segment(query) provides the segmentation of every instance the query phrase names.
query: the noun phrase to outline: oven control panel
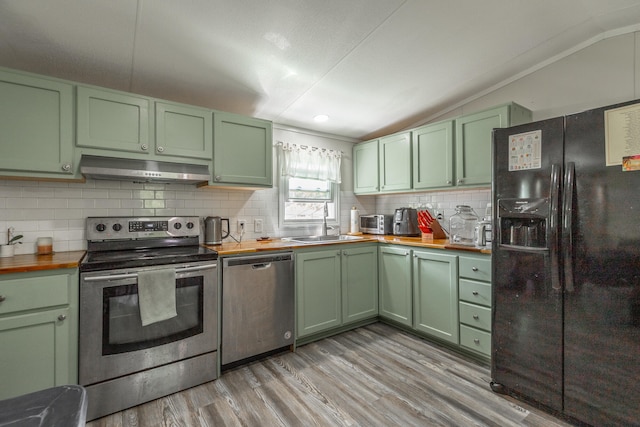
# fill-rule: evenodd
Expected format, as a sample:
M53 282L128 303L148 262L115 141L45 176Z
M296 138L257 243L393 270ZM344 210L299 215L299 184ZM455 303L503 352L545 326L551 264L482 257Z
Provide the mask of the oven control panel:
M174 237L197 237L200 233L200 217L88 217L86 224L86 230L87 240L94 241L151 238Z

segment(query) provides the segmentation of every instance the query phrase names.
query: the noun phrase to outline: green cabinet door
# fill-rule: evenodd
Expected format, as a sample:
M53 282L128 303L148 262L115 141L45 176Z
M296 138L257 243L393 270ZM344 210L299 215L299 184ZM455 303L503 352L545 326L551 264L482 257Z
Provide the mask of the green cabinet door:
M207 109L160 102L155 102L155 146L156 154L160 156L171 156L211 160L213 149L213 137L212 133L213 123L212 111Z
M458 305L458 283L457 279L458 265L458 256L446 254L441 251L413 250L414 308L414 329L455 344L459 344Z
M469 185L482 185L491 183L492 159L492 129L497 128L502 128L531 121L531 112L516 104L512 103L488 110L465 116L456 119L455 139L456 159L456 185L462 186Z
M447 187L453 186L453 149L454 121L447 121L425 126L416 129L412 131L412 141L413 151L412 155L413 169L413 189L423 189Z
M0 400L52 387L70 383L69 358L72 356L69 351L70 345L69 308L65 307L57 310L48 310L7 317L0 318L0 339L2 349L0 353L0 377L3 385L0 389Z
M299 338L339 326L342 322L341 309L341 275L340 250L334 248L310 252L296 253L296 322L297 328L295 335Z
M350 245L341 251L342 257L341 261L342 303L342 319L344 324L378 316L378 272L377 263L378 255L377 245Z
M412 326L413 322L412 309L412 273L411 250L407 248L381 246L379 249L379 315L383 318L391 320L407 326Z
M267 121L223 112L214 112L213 179L211 184L234 184L271 187L273 183L272 170L273 155L272 132L272 123Z
M384 192L410 190L412 185L411 160L411 132L405 132L380 138L379 143L379 172L380 190Z
M151 98L87 87L79 86L77 90L77 140L76 145L80 147L105 150L107 155L117 155L116 153L109 154L110 151L116 151L141 154L153 153L154 147L151 128L153 121L152 110L153 106Z
M77 166L73 164L74 135L73 130L73 86L62 82L34 77L29 75L0 70L0 175L9 176L22 176L52 178L80 178L74 174Z
M379 190L379 184L378 139L353 145L353 182L355 194L366 194L377 193Z

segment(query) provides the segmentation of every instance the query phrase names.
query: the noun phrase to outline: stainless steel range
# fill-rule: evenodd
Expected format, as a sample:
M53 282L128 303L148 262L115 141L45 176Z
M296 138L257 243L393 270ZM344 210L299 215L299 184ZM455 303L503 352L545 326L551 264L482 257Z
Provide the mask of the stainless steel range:
M80 266L79 383L86 387L89 401L87 418L91 420L215 379L217 375L216 359L217 339L217 253L199 245L200 221L199 217L92 217L87 219L86 228L88 251Z

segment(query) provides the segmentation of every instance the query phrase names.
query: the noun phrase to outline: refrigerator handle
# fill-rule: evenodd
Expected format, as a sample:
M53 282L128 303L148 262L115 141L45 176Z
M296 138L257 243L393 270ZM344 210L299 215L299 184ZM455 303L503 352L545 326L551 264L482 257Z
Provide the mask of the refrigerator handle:
M551 170L550 197L551 195L550 205L549 228L549 242L551 266L551 281L552 289L559 291L561 290L559 251L559 238L558 234L559 210L560 181L561 165L557 164L552 164Z
M565 290L568 292L573 292L574 288L573 265L573 226L572 222L573 218L573 196L575 180L575 162L568 162L566 167L564 179L564 185L562 219L562 238Z

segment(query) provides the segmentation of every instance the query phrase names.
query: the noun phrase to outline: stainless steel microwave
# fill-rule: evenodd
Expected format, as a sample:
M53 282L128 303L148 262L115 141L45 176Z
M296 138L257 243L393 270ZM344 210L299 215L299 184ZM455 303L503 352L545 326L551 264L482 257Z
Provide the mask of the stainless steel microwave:
M385 235L386 234L393 234L393 215L373 214L375 215L364 215L360 216L360 231L364 233Z

